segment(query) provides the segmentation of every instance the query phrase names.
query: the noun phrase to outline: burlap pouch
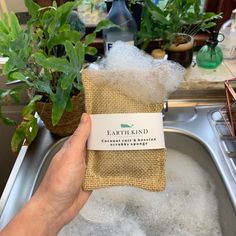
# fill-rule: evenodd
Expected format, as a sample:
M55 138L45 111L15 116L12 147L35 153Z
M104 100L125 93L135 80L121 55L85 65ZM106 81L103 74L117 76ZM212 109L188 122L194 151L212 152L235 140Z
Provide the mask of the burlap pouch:
M156 191L160 191L164 190L166 181L165 172L166 149L156 149L154 150L137 150L115 151L100 151L88 150L87 159L87 164L83 188L86 190L91 190L103 187L122 185L128 185L142 188L147 190ZM94 83L94 78L99 81L99 77L104 75L98 71L85 69L82 74L82 79L85 92L85 109L88 114L101 114L124 113L136 113L157 112L161 112L163 107L162 103L147 105L130 98L123 94L120 90L115 90L103 84L101 85Z

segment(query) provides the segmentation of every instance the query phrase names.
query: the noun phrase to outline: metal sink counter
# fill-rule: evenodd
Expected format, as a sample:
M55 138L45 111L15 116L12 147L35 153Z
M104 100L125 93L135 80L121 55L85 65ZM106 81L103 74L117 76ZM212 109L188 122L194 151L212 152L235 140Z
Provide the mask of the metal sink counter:
M223 235L231 236L236 235L236 157L236 143L230 136L219 112L219 106L215 105L209 105L199 106L196 104L186 104L183 106L173 104L165 115L164 120L165 135L167 148L173 148L185 151L192 155L199 156L199 162L213 177L217 184L216 194L219 200L219 204ZM0 228L4 227L16 213L31 197L41 180L53 156L62 146L66 138L60 139L50 134L39 120L40 127L40 131L36 140L28 147L23 146L19 155L0 201Z

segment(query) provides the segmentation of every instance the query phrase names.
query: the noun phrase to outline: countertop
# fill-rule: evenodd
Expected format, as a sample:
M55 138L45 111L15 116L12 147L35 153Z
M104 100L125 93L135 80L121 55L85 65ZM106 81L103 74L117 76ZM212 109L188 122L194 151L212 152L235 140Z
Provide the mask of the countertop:
M212 88L224 88L224 81L229 79L236 78L236 60L224 60L220 66L215 69L206 69L198 67L194 62L192 67L187 69L186 74L184 81L181 86L182 89L197 88L207 89Z
M206 69L198 67L194 60L194 58L192 65L186 71L185 77L178 90L171 95L170 98L177 99L193 98L196 99L211 99L224 100L225 98L224 81L231 79L236 78L236 60L224 60L220 66L215 69Z

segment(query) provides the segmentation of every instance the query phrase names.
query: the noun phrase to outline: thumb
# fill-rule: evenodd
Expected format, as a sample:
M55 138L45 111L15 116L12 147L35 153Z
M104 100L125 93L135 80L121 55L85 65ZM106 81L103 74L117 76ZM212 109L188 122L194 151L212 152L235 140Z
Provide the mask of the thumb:
M82 114L81 119L79 125L75 131L66 143L66 147L70 149L70 151L76 153L80 153L84 151L86 144L86 142L89 136L91 128L91 120L89 115L85 113Z

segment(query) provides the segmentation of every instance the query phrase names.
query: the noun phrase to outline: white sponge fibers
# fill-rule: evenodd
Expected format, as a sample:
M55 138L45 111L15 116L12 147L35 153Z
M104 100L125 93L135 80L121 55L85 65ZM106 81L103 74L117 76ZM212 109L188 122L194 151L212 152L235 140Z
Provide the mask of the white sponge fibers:
M171 93L177 89L184 76L185 69L180 65L171 61L154 59L143 51L134 46L118 41L113 45L112 49L108 52L106 57L99 62L91 64L89 67L90 70L97 70L98 73L102 73L103 76L101 76L94 78L94 82L101 84L105 84L113 88L121 91L128 96L138 101L148 104L162 102Z

